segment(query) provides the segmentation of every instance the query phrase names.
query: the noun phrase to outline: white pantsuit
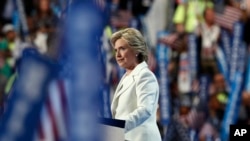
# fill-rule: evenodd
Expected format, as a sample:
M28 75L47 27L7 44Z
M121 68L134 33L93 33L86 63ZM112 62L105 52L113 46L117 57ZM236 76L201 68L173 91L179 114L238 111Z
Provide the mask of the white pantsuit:
M157 80L155 76L148 68L146 62L142 62L135 67L129 75L124 75L119 83L115 92L113 100L111 106L112 117L116 119L126 120L125 127L125 139L131 141L161 141L161 137L156 121L156 114L159 96L159 86Z

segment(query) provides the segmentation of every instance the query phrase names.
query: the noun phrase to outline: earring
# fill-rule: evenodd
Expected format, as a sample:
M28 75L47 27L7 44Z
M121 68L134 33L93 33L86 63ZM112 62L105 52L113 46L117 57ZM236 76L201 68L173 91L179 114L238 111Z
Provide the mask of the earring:
M139 54L134 55L137 57L138 55Z

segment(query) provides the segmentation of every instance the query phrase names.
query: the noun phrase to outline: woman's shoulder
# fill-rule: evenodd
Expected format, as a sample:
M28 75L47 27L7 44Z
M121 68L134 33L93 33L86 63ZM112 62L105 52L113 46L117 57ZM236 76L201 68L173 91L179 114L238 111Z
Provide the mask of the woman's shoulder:
M156 80L156 76L155 75L150 69L146 67L146 68L141 69L141 70L138 74L138 78L151 79L152 79Z

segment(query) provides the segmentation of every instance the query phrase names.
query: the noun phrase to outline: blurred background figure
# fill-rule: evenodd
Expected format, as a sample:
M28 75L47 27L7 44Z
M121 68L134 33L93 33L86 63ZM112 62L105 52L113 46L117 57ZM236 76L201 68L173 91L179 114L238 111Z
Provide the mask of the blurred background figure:
M218 72L217 67L215 55L217 47L218 47L218 42L220 34L220 28L215 22L215 12L213 8L209 7L206 7L204 11L204 21L201 21L201 23L195 29L198 35L201 39L201 44L199 56L198 58L200 59L201 71L200 73L205 74L207 74L209 70L210 71L214 73Z
M206 7L213 7L213 3L211 1L203 0L186 0L188 1L183 1L178 5L176 10L174 14L173 21L175 24L175 28L178 33L179 33L188 32L186 33L194 32L195 29L203 19L203 12L205 11Z
M31 23L35 23L37 24L33 24L31 28L34 29L34 43L37 47L40 53L41 52L43 54L47 53L49 49L49 47L52 48L54 47L49 46L48 41L51 40L50 38L54 39L55 38L50 36L55 35L55 33L57 29L58 24L58 20L59 20L56 14L56 13L53 12L51 6L51 0L39 0L35 2L36 8L32 17L33 22Z
M13 68L15 67L16 63L16 61L20 58L22 53L21 44L21 40L18 35L13 25L11 24L5 24L3 27L2 31L7 42L8 49L10 52L11 56L8 60L9 65Z

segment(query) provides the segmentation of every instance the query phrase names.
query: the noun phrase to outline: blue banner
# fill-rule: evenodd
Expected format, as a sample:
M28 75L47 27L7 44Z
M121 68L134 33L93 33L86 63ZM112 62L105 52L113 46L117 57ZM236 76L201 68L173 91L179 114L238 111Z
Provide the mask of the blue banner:
M32 51L32 49L25 49L23 57L21 61L20 67L18 67L18 77L15 82L15 85L7 102L6 110L0 123L0 140L9 140L13 141L18 140L32 141L36 130L38 126L39 116L40 118L40 112L47 93L47 88L49 83L56 75L57 70L54 68L54 64L52 62Z
M240 72L235 72L237 73L233 76L235 77L234 80L236 80L232 82L231 91L229 97L227 106L225 110L225 113L224 118L222 123L221 136L221 140L224 141L228 141L229 137L229 128L231 124L235 124L238 118L239 112L240 103L241 99L242 86L243 80L243 74Z
M197 50L196 35L194 34L190 34L188 37L188 52L189 66L189 70L191 77L191 81L195 80L196 79L197 71Z
M231 59L231 52L232 48L231 46L232 42L231 44L231 39L229 31L228 31L224 29L222 29L221 32L221 44L222 50L225 55L224 56L226 57L224 57L226 61L226 68L224 69L228 69L230 67Z
M208 94L209 89L209 85L211 80L210 80L209 76L205 75L202 75L200 78L199 83L200 81L200 87L199 94L200 100L203 100L201 101L207 102L208 100L209 92Z
M244 73L244 72L246 68L247 54L247 48L246 44L242 41L238 50L238 55L239 53L238 57L239 55L238 59L237 64L237 71Z
M245 88L244 89L248 92L250 92L250 56L248 56L247 62L248 66L247 64L246 74L246 78L244 79L246 79L245 82Z
M108 36L105 32L106 30L104 29L104 33L101 38L100 41L99 51L101 55L100 60L100 61L102 65L102 70L103 82L101 90L102 103L101 116L105 118L111 118L111 112L110 105L111 107L110 100L110 93L111 95L110 88L110 77L109 73L110 73L108 68L110 64L108 64L109 62L109 57L108 59L110 45L108 43L109 37L106 36Z
M162 43L158 43L157 48L157 53L158 69L158 75L160 91L160 105L161 119L161 123L164 125L168 125L170 118L170 100L168 78L167 74L168 58L169 47ZM159 32L158 35L158 39L162 38L162 37L167 35L167 33L165 32Z
M229 139L229 128L231 124L235 124L238 118L238 116L240 104L242 92L244 77L243 79L244 74L246 59L245 60L246 54L246 47L243 43L242 38L243 25L239 22L236 22L234 26L233 39L232 44L233 42L232 54L232 58L230 70L230 85L231 85L230 89L229 98L225 111L224 120L223 118L221 133L221 140L226 141Z
M19 17L19 14L17 10L16 9L13 13L12 18L12 22L14 27L17 34L19 35L20 33L19 28L20 30L21 25Z
M68 58L65 63L65 65L70 64L71 68L69 68L70 73L69 80L69 104L68 113L69 135L67 140L74 141L81 141L85 140L92 141L100 141L101 136L101 132L98 126L98 116L101 106L101 102L102 98L100 96L100 90L103 84L104 78L102 70L103 65L100 58L102 57L100 52L99 45L99 41L102 34L104 25L103 26L104 21L102 13L89 1L79 1L71 4L70 12L67 15L65 22L65 43L64 45L67 51ZM97 133L99 134L97 137Z
M102 108L104 109L101 109L101 116L105 118L111 118L112 116L111 117L110 102L110 85L106 83L104 83L102 89L101 88L102 100L103 100L102 103Z
M234 80L232 79L236 78L234 76L236 73L238 66L237 64L240 62L238 62L239 54L239 49L242 43L243 26L243 24L239 22L237 22L234 24L233 31L232 47L231 60L230 58L231 62L230 60L231 63L229 71L229 80L231 84Z
M216 57L218 68L220 73L222 73L226 81L227 84L229 82L228 75L229 71L228 73L228 64L230 63L227 63L227 58L223 51L219 46L216 50Z

